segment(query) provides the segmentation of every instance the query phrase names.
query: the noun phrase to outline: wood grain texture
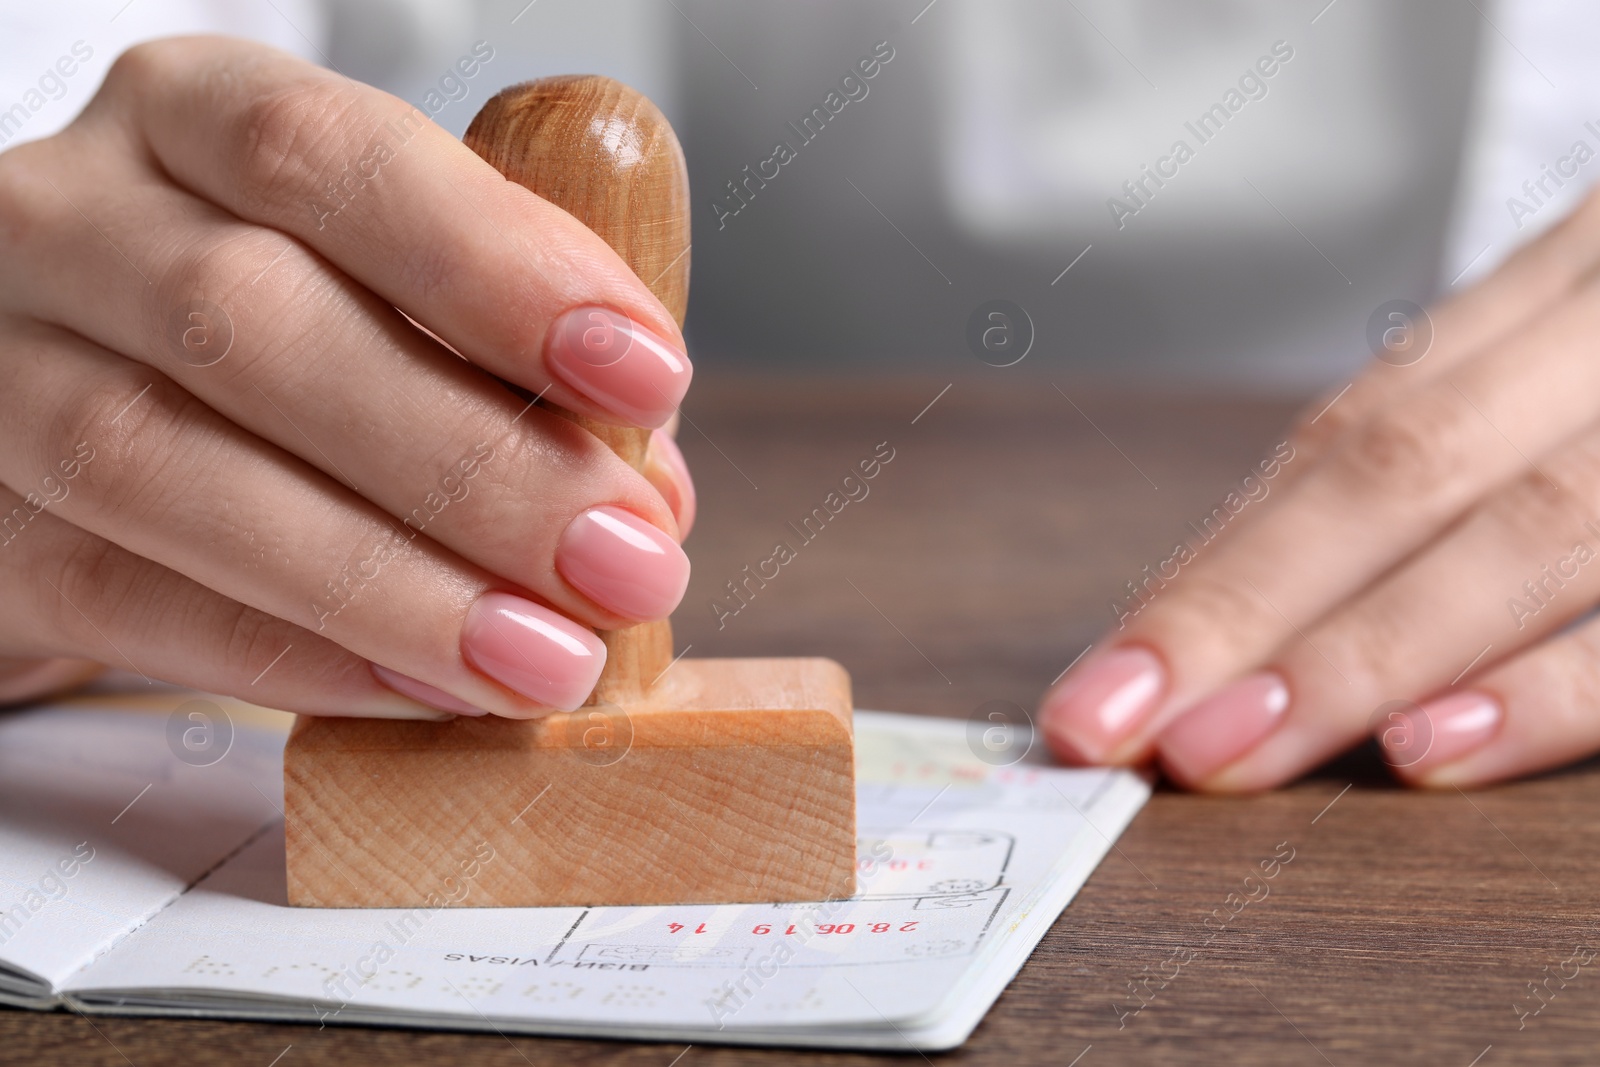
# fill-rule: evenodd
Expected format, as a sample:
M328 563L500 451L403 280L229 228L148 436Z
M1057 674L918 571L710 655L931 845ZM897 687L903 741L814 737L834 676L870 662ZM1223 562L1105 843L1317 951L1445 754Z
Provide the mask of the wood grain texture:
M589 708L536 721L460 718L444 723L299 718L290 739L297 757L285 763L289 897L295 904L323 907L405 907L454 894L457 866L482 843L496 856L478 872L461 906L713 903L819 899L851 895L856 881L853 740L848 676L829 660L683 660L638 704Z
M682 325L687 305L691 258L689 186L684 154L670 125L651 101L623 84L602 76L554 76L506 88L490 99L470 123L463 142L508 178L567 211L605 240ZM673 658L670 623L658 620L621 631L600 632L608 651L607 665L590 703L635 701ZM649 430L605 424L553 405L545 405L594 433L637 470L643 469Z
M1394 788L1374 757L1333 764L1284 792L1235 801L1158 791L963 1049L928 1059L968 1067L1065 1066L1092 1044L1076 1067L1468 1065L1492 1043L1478 1066L1590 1064L1600 1043L1600 977L1589 968L1520 1031L1512 1005L1578 942L1594 944L1600 873L1600 764L1473 794L1420 795ZM1160 487L1157 491L1045 382L998 372L984 386L963 379L912 427L912 419L950 380L698 383L687 412L717 446L692 431L682 441L707 507L687 547L698 568L678 629L699 653L746 656L801 651L837 656L850 670L861 705L961 717L989 698L1030 701L1111 619L1105 602L1274 445L1294 406L1286 402L1096 391L1063 375L1053 380ZM265 1067L292 1045L278 1067L348 1067L352 1064L647 1067L678 1067L846 1067L922 1064L917 1055L861 1055L355 1028L98 1017L0 1010L0 1062L110 1066ZM721 631L705 603L756 552L766 553L785 522L816 502L861 453L887 436L900 451L871 491ZM1257 863L1285 839L1299 850L1263 902L1248 906L1229 930L1121 1030L1111 1006L1146 967L1157 969ZM854 581L950 680L946 681L845 582ZM762 486L757 495L716 449L720 449Z
M508 88L493 96L476 115L463 138L464 143L506 176L563 208L603 238L650 288L680 324L686 311L690 270L690 209L687 171L681 147L669 123L650 100L621 83L598 75L548 77Z

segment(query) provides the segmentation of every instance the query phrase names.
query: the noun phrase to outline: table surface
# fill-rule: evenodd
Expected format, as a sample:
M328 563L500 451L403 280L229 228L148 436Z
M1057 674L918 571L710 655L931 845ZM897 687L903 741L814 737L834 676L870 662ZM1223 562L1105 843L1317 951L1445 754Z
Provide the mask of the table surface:
M1417 794L1394 788L1370 751L1352 755L1275 794L1242 800L1157 792L962 1050L928 1058L968 1064L1429 1064L1594 1063L1600 1033L1600 933L1596 923L1600 859L1600 767L1595 764L1480 793ZM1039 693L1112 619L1107 603L1145 563L1164 557L1186 520L1203 515L1278 437L1292 409L1285 402L1104 391L1004 372L955 384L925 411L946 380L861 383L749 382L698 389L681 436L700 488L701 518L688 544L696 574L675 622L678 644L700 655L829 654L851 669L859 706L963 717L993 698L1031 706ZM0 1010L0 1063L339 1065L372 1062L504 1065L574 1063L699 1067L803 1061L845 1066L879 1057L368 1029L110 1018ZM710 603L745 566L757 562L883 441L895 451L862 498L848 506L736 615L719 620ZM1259 861L1293 851L1264 898L1245 906L1215 938L1201 923L1216 908L1231 913ZM1580 945L1596 963L1570 963Z

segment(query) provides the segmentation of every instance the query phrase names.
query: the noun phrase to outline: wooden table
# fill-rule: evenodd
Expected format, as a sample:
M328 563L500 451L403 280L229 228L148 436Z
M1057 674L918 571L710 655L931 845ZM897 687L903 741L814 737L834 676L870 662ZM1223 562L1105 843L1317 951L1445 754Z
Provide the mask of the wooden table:
M1600 949L1600 769L1593 765L1482 793L1422 795L1394 789L1371 753L1357 753L1274 795L1237 801L1158 792L965 1047L935 1059L974 1064L1432 1064L1591 1063L1600 1058L1600 954L1582 968L1568 962L1579 945ZM1280 402L1111 393L1006 371L956 383L925 411L949 379L854 384L753 382L698 389L681 436L701 489L701 522L688 543L696 574L676 621L678 643L698 655L828 654L852 670L859 705L961 717L992 698L1026 706L1112 619L1106 602L1147 562L1162 558L1185 521L1203 514L1277 437L1292 408ZM235 1064L253 1067L377 1063L505 1065L587 1063L696 1067L805 1061L845 1066L874 1057L344 1028L102 1018L0 1011L0 1063ZM710 602L746 564L756 564L880 442L895 456L831 523L719 630ZM1213 941L1202 923L1264 858L1294 850L1264 899L1245 907ZM1576 978L1548 981L1545 1006L1529 990L1560 969Z

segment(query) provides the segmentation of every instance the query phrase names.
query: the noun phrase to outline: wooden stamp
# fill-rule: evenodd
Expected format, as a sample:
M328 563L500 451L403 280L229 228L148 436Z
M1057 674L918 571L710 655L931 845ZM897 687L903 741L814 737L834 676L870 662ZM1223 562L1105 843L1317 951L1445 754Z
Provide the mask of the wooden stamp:
M674 660L668 622L601 634L609 654L604 674L587 707L534 721L465 717L439 722L301 717L293 728L284 754L288 892L292 905L321 907L646 905L817 900L853 895L856 862L853 728L849 676L826 659ZM686 308L690 234L686 168L674 133L653 104L625 86L601 77L561 77L508 88L488 102L467 131L465 142L509 178L565 209L605 238L680 321ZM599 424L564 411L637 467L642 465L648 432Z

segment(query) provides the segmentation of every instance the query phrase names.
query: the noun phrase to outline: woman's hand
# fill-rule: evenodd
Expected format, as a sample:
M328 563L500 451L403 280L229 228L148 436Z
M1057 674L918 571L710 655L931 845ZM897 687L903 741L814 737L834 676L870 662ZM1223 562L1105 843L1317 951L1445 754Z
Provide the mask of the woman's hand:
M1132 763L1156 756L1181 785L1213 791L1254 791L1286 783L1374 733L1401 779L1429 787L1480 784L1555 767L1600 751L1600 619L1572 624L1600 599L1600 202L1598 193L1557 228L1519 252L1493 276L1432 312L1432 348L1371 365L1344 394L1312 404L1285 446L1252 475L1232 507L1203 523L1209 544L1194 536L1157 569L1133 577L1138 588L1117 628L1044 699L1041 724L1056 753L1075 762Z
M0 700L24 699L83 676L85 659L304 713L432 717L432 709L526 717L581 704L597 680L605 650L592 631L667 616L683 594L689 566L676 541L692 515L693 490L670 438L657 433L647 480L586 432L515 394L503 382L607 422L662 427L674 414L691 372L673 319L610 247L566 213L510 182L405 102L261 46L216 37L141 45L119 59L90 107L61 135L0 154L0 629ZM632 342L621 360L594 357L584 345L609 320Z

